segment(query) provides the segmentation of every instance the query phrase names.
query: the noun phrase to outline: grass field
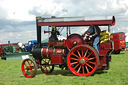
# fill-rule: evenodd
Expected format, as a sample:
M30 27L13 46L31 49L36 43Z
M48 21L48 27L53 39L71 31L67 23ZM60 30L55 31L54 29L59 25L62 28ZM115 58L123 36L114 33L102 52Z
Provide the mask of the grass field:
M110 62L110 69L108 70L100 71L96 71L94 75L93 76L83 77L79 77L74 75L68 70L62 70L60 69L61 68L55 67L54 71L50 74L46 74L42 73L40 69L38 69L36 76L33 78L26 78L22 73L21 69L21 65L23 60L11 60L5 61L7 60L1 60L0 58L0 85L128 85L128 51L124 51L117 55L113 54L112 57L112 62Z

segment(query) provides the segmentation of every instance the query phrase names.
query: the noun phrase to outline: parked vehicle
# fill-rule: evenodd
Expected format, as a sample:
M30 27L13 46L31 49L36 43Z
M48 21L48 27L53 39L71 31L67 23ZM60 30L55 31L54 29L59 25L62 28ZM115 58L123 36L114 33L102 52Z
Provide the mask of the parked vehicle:
M8 41L8 44L0 44L0 55L2 59L10 60L21 59L21 55L25 55L30 53L24 52L26 53L22 52L22 48L19 47L19 43L10 43L10 41Z
M28 40L28 45L25 45L25 48L27 52L31 52L31 51L34 45L34 47L37 47L37 42L36 44L37 40L30 40L29 42ZM44 40L43 40L41 44L41 46L48 46L48 42L46 40L48 39Z
M35 42L36 44L37 40L30 40L29 42L28 40L28 45L25 45L25 48L27 52L30 52L32 49ZM37 46L37 44L34 45Z
M121 52L119 51L125 50L126 46L125 37L125 33L124 32L120 32L118 33L112 33L110 37L110 40L114 41L114 52L115 54L119 54Z

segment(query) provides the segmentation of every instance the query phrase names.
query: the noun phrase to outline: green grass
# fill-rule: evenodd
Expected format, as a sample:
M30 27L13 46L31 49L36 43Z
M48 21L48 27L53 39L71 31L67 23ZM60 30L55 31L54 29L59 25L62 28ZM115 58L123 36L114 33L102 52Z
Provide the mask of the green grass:
M110 69L108 70L100 71L96 71L94 75L93 76L83 77L79 77L74 75L68 70L61 70L60 68L56 67L55 67L54 71L50 74L46 74L42 73L40 69L38 69L36 76L33 78L26 78L22 73L21 69L21 65L23 60L11 60L5 61L7 60L1 60L0 58L0 85L128 85L128 51L124 51L117 55L113 54L112 57L112 62L110 62Z

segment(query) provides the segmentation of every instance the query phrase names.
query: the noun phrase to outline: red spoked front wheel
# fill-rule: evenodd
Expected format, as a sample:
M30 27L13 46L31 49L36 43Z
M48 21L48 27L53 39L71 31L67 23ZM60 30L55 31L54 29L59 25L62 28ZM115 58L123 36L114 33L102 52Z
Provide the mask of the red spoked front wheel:
M54 65L51 65L51 60L46 58L44 59L42 59L41 64L41 68L42 72L47 73L51 73L54 69Z
M37 66L35 62L36 61L31 60L33 59L27 58L29 59L25 59L22 64L22 71L24 75L24 76L29 78L34 77L37 72Z
M96 70L99 64L99 59L98 54L95 49L90 46L86 45L77 45L79 46L74 46L76 47L72 48L68 55L67 62L69 68L72 73L78 76L88 76L93 74Z

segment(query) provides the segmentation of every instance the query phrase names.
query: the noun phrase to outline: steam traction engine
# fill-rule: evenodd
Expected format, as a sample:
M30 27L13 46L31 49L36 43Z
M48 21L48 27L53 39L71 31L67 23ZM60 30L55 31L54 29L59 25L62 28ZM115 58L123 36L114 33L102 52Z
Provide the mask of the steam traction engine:
M78 34L72 34L68 35L66 40L58 40L57 37L58 32L56 29L56 27L68 27L66 28L73 26L88 26L93 25L104 26L108 26L108 31L110 30L110 26L112 26L115 24L115 20L114 16L112 17L98 17L94 18L95 20L91 19L93 18L79 17L62 17L56 18L58 17L46 18L38 17L36 18L37 30L37 47L33 47L32 51L30 52L33 54L34 60L33 60L29 58L24 60L22 64L22 71L24 75L24 76L29 78L34 77L37 72L37 69L40 68L45 73L50 73L53 71L54 67L54 65L59 65L60 69L61 68L71 69L69 70L74 74L78 76L87 76L91 75L98 69L103 69L101 70L107 69L105 70L109 69L109 63L111 60L111 52L113 49L113 42L110 41L106 42L100 44L99 55L97 52L92 46L92 42L91 44L87 39L86 37L85 41L82 36ZM49 37L48 46L43 46L41 43L41 26L48 26L52 28L51 35L51 37ZM45 31L45 33L49 33L51 31Z

